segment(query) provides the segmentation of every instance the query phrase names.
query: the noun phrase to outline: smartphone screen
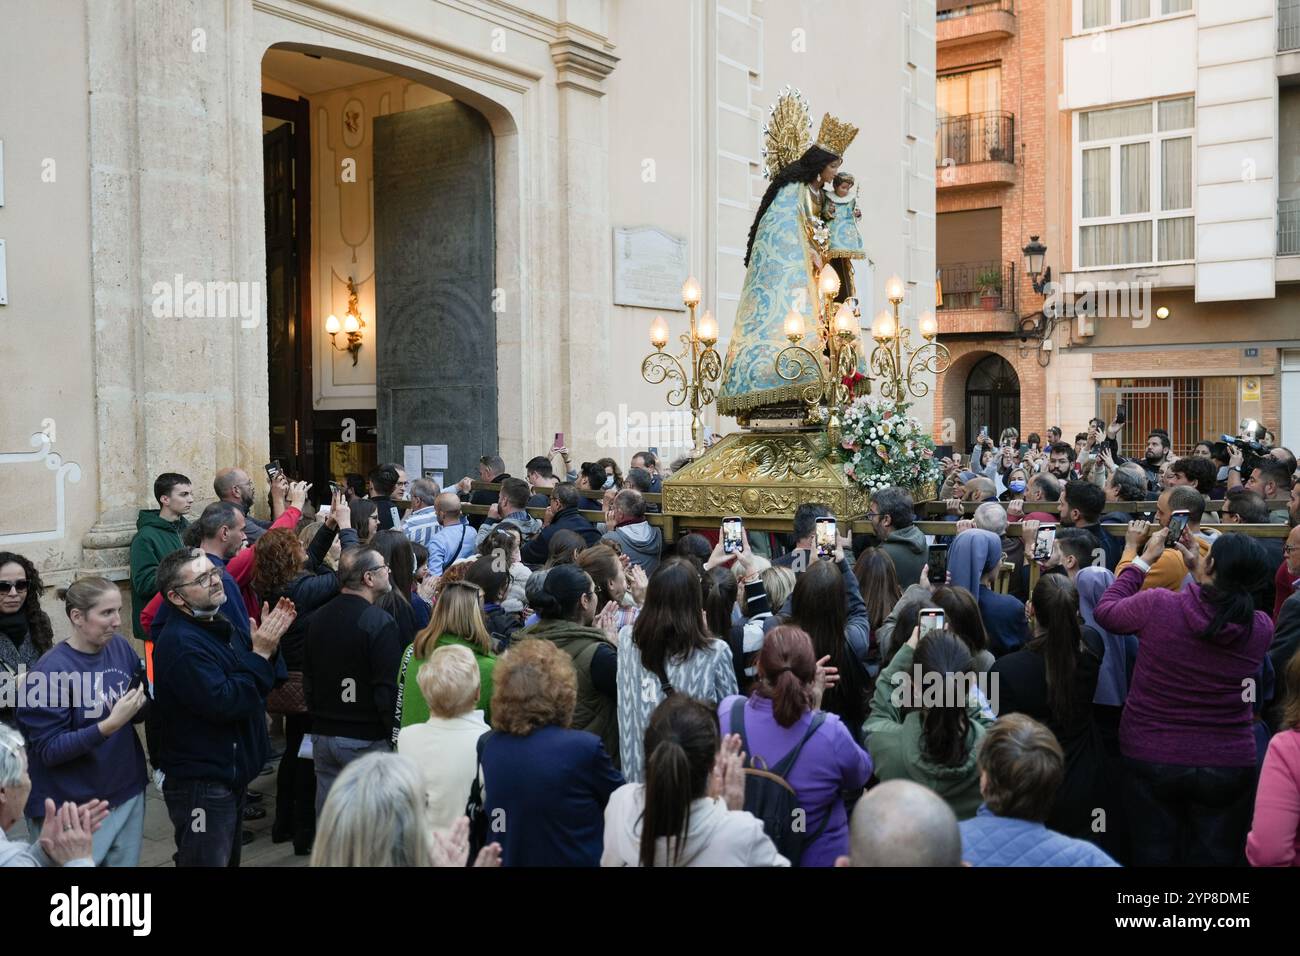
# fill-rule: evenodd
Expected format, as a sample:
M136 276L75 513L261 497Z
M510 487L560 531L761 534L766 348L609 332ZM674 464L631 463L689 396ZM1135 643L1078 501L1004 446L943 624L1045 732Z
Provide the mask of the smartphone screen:
M722 530L722 540L724 553L729 554L739 553L742 549L742 544L744 532L741 517L727 517L723 519Z
M1121 405L1117 407L1115 415L1115 422L1122 424L1126 423L1127 417L1127 411L1126 406Z
M1186 529L1189 519L1189 512L1185 510L1174 511L1171 517L1168 527L1169 531L1165 544L1166 548L1172 548L1181 538Z
M1051 556L1056 532L1056 525L1047 525L1039 528L1033 547L1032 559L1038 561L1048 560Z
M273 480L282 470L280 460L277 459L270 462L264 466L269 480Z
M945 630L945 611L941 608L931 607L921 609L918 616L919 636L923 639L930 633Z
M139 660L132 678L127 688L128 693L134 690L145 683L147 674L147 668L143 659Z
M334 481L330 481L329 486L332 497L342 492L342 487Z
M942 583L946 581L948 558L948 546L944 544L929 545L927 560L929 580L933 583Z
M981 438L987 438L989 434L989 430L987 425L982 425L979 432Z
M822 517L816 519L815 534L815 542L818 556L822 558L829 558L833 556L837 546L837 530L836 519L832 517Z
M564 434L561 432L555 434L553 449L564 447Z

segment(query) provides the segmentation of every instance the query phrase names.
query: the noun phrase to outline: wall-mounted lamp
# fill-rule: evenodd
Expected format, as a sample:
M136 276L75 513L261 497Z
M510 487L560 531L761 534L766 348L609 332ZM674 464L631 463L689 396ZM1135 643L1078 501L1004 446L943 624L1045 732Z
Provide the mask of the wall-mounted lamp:
M1035 292L1040 295L1044 294L1047 284L1051 282L1051 271L1050 266L1044 267L1044 261L1047 247L1039 241L1039 235L1031 235L1031 242L1021 250L1025 257L1026 274L1030 277Z
M362 346L362 334L360 330L366 326L360 314L358 303L358 297L354 280L350 276L347 283L349 294L347 310L342 324L333 313L328 316L325 323L325 330L330 336L332 348L351 353L353 366L358 365L358 353ZM336 336L341 331L347 335L348 343L346 347L337 346Z

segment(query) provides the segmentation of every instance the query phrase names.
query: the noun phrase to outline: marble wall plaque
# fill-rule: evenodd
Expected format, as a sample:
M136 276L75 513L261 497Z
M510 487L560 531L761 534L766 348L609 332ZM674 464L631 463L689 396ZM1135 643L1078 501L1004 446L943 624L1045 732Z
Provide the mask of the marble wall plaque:
M654 228L614 228L614 304L671 311L686 311L681 299L681 287L687 277L686 241Z

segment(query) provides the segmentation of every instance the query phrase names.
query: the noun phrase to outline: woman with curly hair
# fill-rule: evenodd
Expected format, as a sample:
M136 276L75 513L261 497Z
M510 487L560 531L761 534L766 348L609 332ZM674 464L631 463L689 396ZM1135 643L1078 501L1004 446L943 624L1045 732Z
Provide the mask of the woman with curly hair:
M17 698L16 682L20 673L30 669L53 644L52 626L48 617L40 608L40 595L45 587L33 563L23 555L3 550L0 554L0 721L18 730L13 703Z
M611 794L625 782L596 735L570 728L577 700L577 676L568 654L550 641L530 639L517 643L499 659L495 672L492 705L494 731L479 740L487 817L509 821L501 833L502 859L505 866L598 866L603 848L604 810Z

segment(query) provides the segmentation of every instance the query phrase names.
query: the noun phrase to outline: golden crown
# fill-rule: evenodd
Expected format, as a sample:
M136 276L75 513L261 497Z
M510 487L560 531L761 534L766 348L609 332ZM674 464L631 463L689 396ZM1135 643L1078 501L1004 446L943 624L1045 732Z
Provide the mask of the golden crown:
M827 112L823 117L816 141L816 145L842 158L859 131L858 127L842 121Z

